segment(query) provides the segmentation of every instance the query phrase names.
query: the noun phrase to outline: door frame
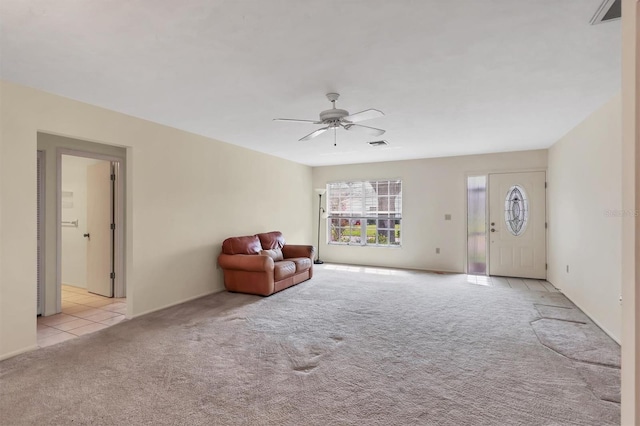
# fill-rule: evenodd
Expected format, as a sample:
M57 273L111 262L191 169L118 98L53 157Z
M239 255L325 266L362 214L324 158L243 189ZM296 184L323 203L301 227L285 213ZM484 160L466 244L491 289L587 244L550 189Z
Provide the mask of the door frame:
M525 168L517 170L511 169L494 169L474 171L469 171L465 173L464 178L464 192L463 190L464 204L465 229L464 236L464 273L468 275L468 218L468 178L475 176L486 176L487 180L487 196L485 206L485 219L486 225L489 225L489 201L490 197L489 180L489 174L496 174L517 173L538 172L545 172L545 182L548 177L548 168L533 168ZM488 238L489 238L489 228L485 225L486 242L486 271L485 276L489 276L489 270L490 254ZM548 265L548 256L549 252L548 241L548 226L545 230L545 261ZM549 224L548 214L549 210L548 205L548 191L545 189L545 222Z
M37 316L44 315L45 310L46 280L45 268L46 250L46 219L46 165L46 151L37 149L37 172L38 178L37 187L38 191L37 193L38 217L37 224L38 242L39 246L38 250L37 269L37 291L39 295L37 310Z
M122 172L125 159L117 156L96 153L89 151L58 147L56 151L56 224L56 298L57 310L61 313L61 275L62 269L61 265L62 259L62 228L61 224L62 216L62 156L66 155L108 161L115 163L116 181L114 199L114 206L116 223L114 249L114 269L116 276L114 282L114 297L126 297L125 254L125 227L124 223L125 213L124 209L125 185L125 178Z

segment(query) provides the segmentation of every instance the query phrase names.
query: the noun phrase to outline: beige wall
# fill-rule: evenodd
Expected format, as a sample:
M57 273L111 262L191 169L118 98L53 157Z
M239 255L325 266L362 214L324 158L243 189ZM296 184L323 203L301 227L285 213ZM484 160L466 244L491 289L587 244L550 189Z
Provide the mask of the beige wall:
M545 170L547 165L547 150L480 155L338 166L317 167L313 169L313 188L320 188L333 181L384 178L401 178L403 182L403 212L402 229L403 239L401 248L366 247L326 245L326 221L322 221L320 254L323 260L334 262L456 272L465 271L466 245L466 178L468 173L479 173L530 170ZM445 214L452 214L452 221L444 221ZM317 200L313 207L317 214ZM440 254L436 254L436 248L440 248Z
M622 217L625 213L622 209L622 175L620 166L622 151L621 128L621 96L617 95L552 146L549 150L548 161L548 211L549 225L548 236L549 260L548 279L586 313L615 340L620 342L621 332L621 306L619 300L621 292L621 267Z
M36 347L36 153L38 132L69 136L84 140L127 147L127 295L130 314L134 316L223 289L221 272L216 269L215 260L222 240L229 236L281 229L290 243L310 243L313 223L311 168L259 153L14 84L2 82L0 86L0 315L0 359Z
M640 272L640 251L637 246L640 239L640 216L627 215L623 218L622 229L622 293L623 297L622 316L622 376L621 389L622 393L621 418L621 425L640 425ZM638 168L640 161L640 150L638 146L640 142L640 101L638 81L640 77L640 26L640 8L635 0L622 0L622 136L623 210L637 212L640 208L640 174Z

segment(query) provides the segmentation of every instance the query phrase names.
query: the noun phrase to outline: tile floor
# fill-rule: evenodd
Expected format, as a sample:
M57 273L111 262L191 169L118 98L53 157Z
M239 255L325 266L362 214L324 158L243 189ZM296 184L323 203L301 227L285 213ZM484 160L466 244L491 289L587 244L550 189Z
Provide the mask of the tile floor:
M552 284L545 280L527 279L506 277L475 275L467 275L467 281L472 284L519 289L522 290L528 290L548 292L559 292Z
M89 293L84 289L66 285L62 285L62 313L45 317L38 317L37 324L37 342L39 347L45 347L103 329L115 324L125 319L126 307L126 298L109 298Z

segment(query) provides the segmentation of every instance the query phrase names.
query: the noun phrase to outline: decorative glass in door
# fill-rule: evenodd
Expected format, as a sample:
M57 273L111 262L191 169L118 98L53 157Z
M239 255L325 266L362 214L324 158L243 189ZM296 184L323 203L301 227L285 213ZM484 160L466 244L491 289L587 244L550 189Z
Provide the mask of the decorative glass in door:
M518 185L513 185L507 192L505 203L505 220L507 229L512 235L517 236L523 234L527 226L529 215L529 202L524 188Z

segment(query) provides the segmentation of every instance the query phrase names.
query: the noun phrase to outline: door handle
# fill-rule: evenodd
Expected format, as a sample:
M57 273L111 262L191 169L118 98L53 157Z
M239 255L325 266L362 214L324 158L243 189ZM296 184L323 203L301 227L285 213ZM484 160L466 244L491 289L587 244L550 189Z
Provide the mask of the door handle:
M491 232L495 232L497 231L493 228L491 228Z
M85 237L89 239L90 239L90 233L86 233L82 235L84 236L82 237Z

